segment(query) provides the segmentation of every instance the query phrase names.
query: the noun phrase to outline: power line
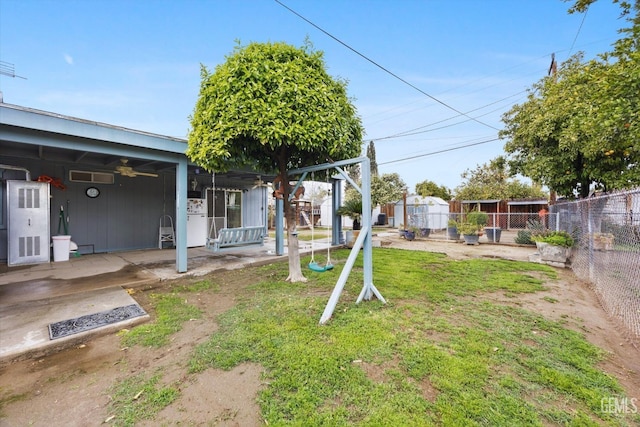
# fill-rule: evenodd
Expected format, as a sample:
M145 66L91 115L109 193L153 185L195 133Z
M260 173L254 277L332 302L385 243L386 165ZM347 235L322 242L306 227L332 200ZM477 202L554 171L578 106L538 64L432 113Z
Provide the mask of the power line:
M374 65L403 83L445 107L478 123L494 130L499 131L500 129L471 117L455 108L429 94L406 80L402 78L376 62L358 51L306 18L284 4L279 0L273 0L277 3L320 31L367 61Z
M466 120L452 124L433 129L429 129L421 131L419 130L426 128L460 117L460 115L456 115L445 119L405 131L399 132L389 136L377 138L367 138L367 140L377 141L398 138L438 130L467 122L471 120ZM467 114L477 111L506 100L510 98L515 97L527 92L527 90L525 90L485 105L474 109L467 112ZM486 113L476 117L476 118L485 116L494 112L501 110L504 107L500 107Z
M582 20L569 50L568 55L569 57L574 47L578 37L580 33L586 18L589 9L588 5L583 15Z
M500 140L500 138L493 138L493 139L472 143L456 147L445 149L440 150L419 155L412 156L385 162L378 163L378 166L401 162L429 156L457 150L470 147L484 144Z
M5 75L14 78L18 78L25 79L26 81L26 77L23 77L15 74L15 69L14 64L8 62L2 61L0 61L0 75Z

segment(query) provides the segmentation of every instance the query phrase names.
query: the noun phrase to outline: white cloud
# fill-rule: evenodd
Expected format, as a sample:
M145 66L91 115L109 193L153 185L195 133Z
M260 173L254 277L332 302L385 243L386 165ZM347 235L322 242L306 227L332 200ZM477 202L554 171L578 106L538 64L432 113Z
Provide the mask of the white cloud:
M64 56L65 63L66 61L69 65L73 65L74 62L73 57L72 57L68 54L65 53L63 56Z

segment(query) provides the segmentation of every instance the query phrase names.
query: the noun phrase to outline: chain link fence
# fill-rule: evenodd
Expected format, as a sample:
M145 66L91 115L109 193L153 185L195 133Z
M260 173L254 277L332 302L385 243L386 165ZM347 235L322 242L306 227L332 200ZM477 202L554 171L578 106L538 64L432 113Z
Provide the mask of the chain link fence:
M447 228L450 219L461 223L465 218L465 214L459 213L436 213L430 212L418 205L419 206L407 206L407 221L409 226L414 226L420 228L430 228L432 232L445 229ZM506 230L519 230L528 228L530 221L534 220L539 221L540 217L538 213L487 213L488 220L486 226L491 227L500 227ZM398 228L402 223L401 219Z
M629 330L633 339L640 338L640 188L634 190L599 196L572 202L559 203L551 206L548 218L548 228L556 230L567 231L575 238L576 244L572 252L571 267L577 277L591 284L608 314L623 323Z

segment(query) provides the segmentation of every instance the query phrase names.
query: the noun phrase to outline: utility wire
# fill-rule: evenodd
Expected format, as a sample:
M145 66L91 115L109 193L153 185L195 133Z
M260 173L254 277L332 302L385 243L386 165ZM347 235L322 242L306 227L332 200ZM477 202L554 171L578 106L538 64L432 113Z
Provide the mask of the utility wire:
M572 43L568 53L569 57L574 47L578 37L580 33L586 18L589 9L588 5L583 15L582 20L578 29L575 37Z
M422 130L418 130L413 132L409 131L404 132L400 134L374 139L366 139L369 141L378 141L392 139L400 138L431 132L448 128L471 121L469 118L464 120L434 128ZM496 109L475 117L482 117L492 113L496 111L502 110L502 106ZM451 119L445 119L438 122L438 123L442 123ZM430 125L429 126L436 124L436 123Z
M381 65L358 51L325 30L306 18L284 4L279 0L273 0L277 3L289 11L337 42L372 64L395 78L405 84L424 95L447 108L476 122L482 125L490 128L499 132L500 129L471 117L455 108L429 94Z
M456 147L445 149L440 150L427 153L394 160L385 162L378 163L378 166L384 165L406 161L429 156L457 150L470 147L484 144L500 140L500 138L493 138L493 139L477 142Z
M433 129L421 130L459 117L461 116L457 115L415 128L397 133L389 136L376 138L367 138L367 140L376 141L399 138L401 137L424 133L433 131L459 124L465 123L470 120L466 120L449 125ZM477 108L469 111L465 114L469 114L487 107L528 92L525 90ZM499 107L475 118L481 117L502 109L504 107Z
M25 77L23 77L15 74L15 69L14 64L8 62L2 61L0 61L0 75L5 75L14 78L28 79Z

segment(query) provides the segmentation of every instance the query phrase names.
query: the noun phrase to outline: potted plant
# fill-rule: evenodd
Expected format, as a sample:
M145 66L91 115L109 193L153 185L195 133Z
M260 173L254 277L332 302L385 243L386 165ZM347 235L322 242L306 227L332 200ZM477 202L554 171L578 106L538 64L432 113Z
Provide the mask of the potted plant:
M487 213L479 211L471 211L466 214L466 222L475 225L477 228L477 234L480 235L482 234L483 227L488 223L488 217Z
M538 234L532 235L532 240L535 241L541 260L549 262L565 264L568 260L570 256L572 247L574 246L575 242L572 236L568 233L564 231L552 231Z
M459 240L460 236L460 233L458 229L458 225L457 221L453 219L449 219L448 222L447 232L448 234L448 238L454 240Z
M361 228L360 220L362 213L362 200L359 198L354 198L345 201L343 205L336 212L338 215L351 217L352 221L352 231L346 231L345 235L346 245L348 247L353 247L353 246Z
M410 241L414 240L416 236L420 229L414 226L410 226L408 230L405 231L405 238Z
M472 223L468 222L464 222L458 226L458 229L462 235L465 243L469 245L478 244L479 240L479 228L477 224Z
M352 229L355 230L360 230L361 228L360 220L362 213L362 200L359 198L354 198L345 201L343 205L337 210L336 214L343 216L347 216L351 218L353 222Z

